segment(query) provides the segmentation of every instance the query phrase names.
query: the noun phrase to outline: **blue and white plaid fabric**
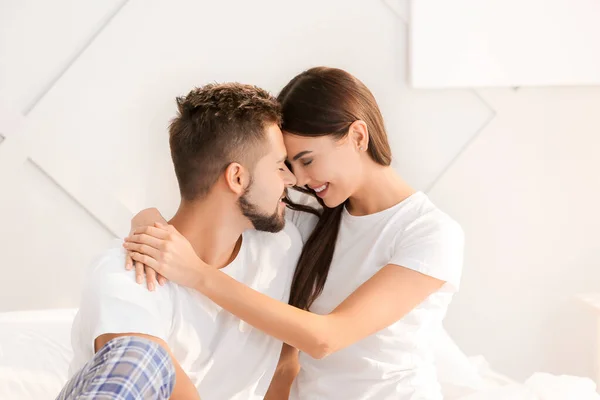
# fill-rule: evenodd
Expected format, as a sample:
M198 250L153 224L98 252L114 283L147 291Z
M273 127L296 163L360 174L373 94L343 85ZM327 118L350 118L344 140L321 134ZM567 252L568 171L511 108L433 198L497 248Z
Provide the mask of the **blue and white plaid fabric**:
M66 385L58 396L56 400L87 399L116 400L157 400L168 399L174 387L175 381L175 369L167 351L155 342L139 337L131 336L116 338L108 342Z

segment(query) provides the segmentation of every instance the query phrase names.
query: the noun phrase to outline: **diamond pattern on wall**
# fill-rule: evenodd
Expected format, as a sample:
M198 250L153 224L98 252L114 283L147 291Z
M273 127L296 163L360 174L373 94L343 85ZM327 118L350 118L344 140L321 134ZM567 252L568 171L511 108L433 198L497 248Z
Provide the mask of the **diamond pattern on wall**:
M1 0L0 5L0 35L3 39L0 43L0 97L8 100L19 112L26 114L43 95L94 36L126 0L83 1L79 0L54 0L50 1L38 0Z
M7 278L0 281L0 311L18 310L77 306L81 290L81 283L85 269L92 259L111 244L113 235L106 229L83 207L40 168L30 161L26 161L20 165L12 167L10 181L2 180L2 194L0 198L0 207L3 222L0 228L0 247L3 259L0 265L3 275Z
M384 3L400 18L406 23L410 22L409 21L409 6L410 8L409 0L383 0Z
M397 112L392 115L386 115L386 124L389 128L391 145L394 151L394 165L402 176L418 189L428 191L465 148L494 117L495 112L472 90L425 91L405 88L398 93L395 105Z
M493 113L469 90L440 92L412 91L405 86L406 33L404 23L393 17L383 3L367 7L362 0L346 2L342 13L338 4L313 1L323 12L316 16L309 6L299 8L295 18L284 20L273 17L283 10L282 3L270 0L240 4L239 12L231 16L231 26L243 26L247 15L259 9L269 10L244 35L244 39L224 35L217 40L204 41L198 51L190 51L198 37L208 37L223 28L220 21L210 19L199 25L193 9L204 13L203 5L195 1L183 0L154 4L132 0L126 4L105 28L37 102L27 117L27 125L18 144L10 138L0 147L0 167L8 161L2 159L2 150L12 141L12 154L20 154L9 163L15 168L29 162L34 165L114 235L126 232L132 211L148 206L157 206L168 215L178 203L179 196L167 146L166 126L174 111L173 99L197 85L210 81L238 80L257 84L276 92L295 74L308 67L321 64L336 66L347 69L363 79L375 94L383 109L395 154L396 166L417 188L428 188ZM226 4L213 3L210 10L217 14L228 11ZM14 182L15 174L3 173L0 168L0 183ZM259 53L246 41L264 44ZM272 63L282 55L289 54L286 63ZM365 19L382 21L380 24L362 24ZM364 63L366 59L377 60L378 67ZM361 31L345 29L360 23ZM356 47L362 48L361 59L356 58ZM407 2L399 2L402 11ZM336 19L329 18L335 11Z

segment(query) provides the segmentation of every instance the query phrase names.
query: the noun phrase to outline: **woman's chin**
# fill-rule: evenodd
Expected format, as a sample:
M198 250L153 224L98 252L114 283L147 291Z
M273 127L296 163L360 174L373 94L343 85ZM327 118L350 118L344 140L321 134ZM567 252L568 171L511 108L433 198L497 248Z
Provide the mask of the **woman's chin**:
M329 196L325 198L324 197L323 201L325 205L329 208L334 208L344 203L345 199L342 199L336 198L332 196Z

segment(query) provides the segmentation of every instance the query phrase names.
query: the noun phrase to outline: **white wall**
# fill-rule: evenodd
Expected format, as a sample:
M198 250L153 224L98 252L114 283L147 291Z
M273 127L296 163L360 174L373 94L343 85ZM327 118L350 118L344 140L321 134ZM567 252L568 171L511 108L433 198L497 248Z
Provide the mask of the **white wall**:
M1 0L0 5L0 98L10 102L17 109L25 113L29 111L55 80L95 36L115 12L119 10L125 0L54 0L50 2L37 0Z
M541 86L600 85L600 24L600 2L592 0L419 0L412 2L410 9L410 78L412 86L420 88Z
M600 237L597 230L600 225L600 187L598 150L600 146L600 87L586 88L481 90L481 95L496 111L497 115L433 188L431 196L462 223L468 240L463 285L445 324L461 347L469 354L484 353L491 363L523 379L533 370L584 375L592 374L593 340L597 333L590 315L574 301L573 294L598 291L600 279Z
M0 145L0 237L0 310L77 306L81 270L92 256L106 246L113 236L126 230L132 212L150 204L172 213L179 199L167 149L166 126L174 111L174 97L206 82L232 80L254 83L276 92L295 74L316 64L342 67L359 76L374 91L385 116L395 155L395 166L415 187L429 191L435 201L463 224L468 238L463 288L451 310L446 326L468 354L484 354L498 370L521 379L535 370L592 375L589 320L570 299L573 293L592 290L597 282L598 239L593 229L598 223L598 163L591 156L599 144L600 121L593 106L600 103L599 88L473 91L469 90L419 91L406 88L406 43L405 2L352 0L285 2L274 1L107 1L92 8L64 0L44 9L47 19L56 21L40 30L14 21L37 11L35 7L13 12L22 2L11 0L0 4L0 97L10 108L0 106L0 115L18 123L0 123L0 133L7 137ZM41 40L29 40L31 28ZM72 45L65 46L65 34Z

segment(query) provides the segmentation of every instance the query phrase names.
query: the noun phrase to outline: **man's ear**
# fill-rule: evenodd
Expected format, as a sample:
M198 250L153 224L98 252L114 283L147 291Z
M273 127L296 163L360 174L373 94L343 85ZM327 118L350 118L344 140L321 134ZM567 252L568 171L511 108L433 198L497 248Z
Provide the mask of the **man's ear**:
M224 172L224 176L227 187L233 192L239 196L243 194L247 187L249 183L249 174L246 168L238 163L234 162L229 164Z

